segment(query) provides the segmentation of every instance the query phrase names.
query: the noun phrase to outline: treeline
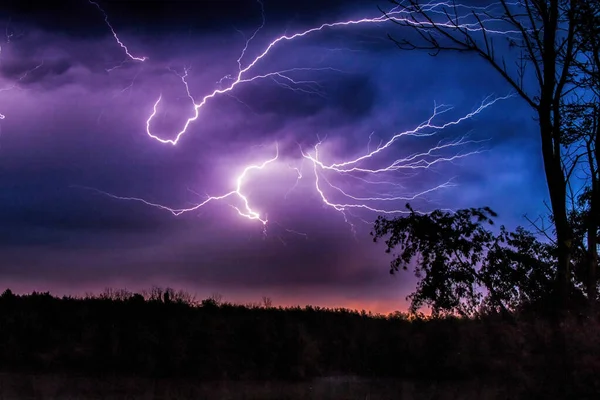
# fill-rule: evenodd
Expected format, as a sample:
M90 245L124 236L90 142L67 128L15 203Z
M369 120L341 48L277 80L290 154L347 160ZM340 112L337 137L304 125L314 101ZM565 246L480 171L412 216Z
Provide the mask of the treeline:
M115 290L98 296L56 298L45 292L18 296L7 290L0 297L0 370L14 372L62 372L75 374L193 378L197 380L287 380L339 375L431 381L448 380L487 380L505 383L527 393L545 393L554 395L560 392L584 395L600 391L600 321L597 317L583 316L564 319L557 330L552 322L530 317L518 317L508 322L499 315L481 315L476 318L435 318L413 317L400 313L384 316L341 309L325 309L317 307L285 308L263 305L246 306L222 303L213 298L195 302L191 296L169 290L156 289L144 295Z

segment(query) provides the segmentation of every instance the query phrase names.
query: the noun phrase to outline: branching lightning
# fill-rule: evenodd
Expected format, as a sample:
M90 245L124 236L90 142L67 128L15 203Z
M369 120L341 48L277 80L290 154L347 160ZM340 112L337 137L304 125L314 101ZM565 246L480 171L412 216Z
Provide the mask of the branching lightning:
M116 32L109 21L107 13L104 11L98 3L92 0L88 0L90 4L94 4L103 15L105 23L109 28L114 38L117 43L124 51L128 58L135 61L143 62L147 60L147 57L138 57L131 54L127 46L121 41Z
M32 73L36 70L43 66L44 62L42 60L39 64L21 74L17 80L10 85L6 87L0 88L0 92L4 92L13 90L19 88L19 83L23 81L28 75ZM0 113L0 120L4 120L6 117L4 114ZM0 57L1 55L2 49L0 45Z
M237 61L239 69L235 78L228 74L218 82L222 83L227 80L233 80L226 88L219 88L204 96L198 103L194 103L194 115L187 119L182 129L174 135L173 139L165 139L151 132L152 121L157 112L163 96L160 96L154 104L153 111L147 120L146 127L148 136L162 143L176 145L187 131L189 125L198 119L200 109L210 100L220 95L233 91L238 85L268 78L279 77L295 84L300 84L286 74L300 69L294 69L283 71L277 71L255 75L249 75L260 61L267 57L271 50L280 43L297 40L306 36L320 32L326 29L341 27L350 27L359 25L380 24L390 21L421 26L428 26L427 22L417 22L410 16L402 16L409 11L394 8L385 15L377 17L328 23L293 34L279 36L268 44L260 54L253 59L246 67L242 67L242 61L250 43L264 25L264 11L263 15L263 23L246 42L240 56ZM466 22L459 25L461 29L473 32L481 31L484 23L489 22L496 22L496 19L479 17L471 22ZM436 12L442 14L443 7L449 7L449 3L436 3L424 6L427 11ZM520 32L507 30L486 29L486 34L508 35ZM450 29L457 28L449 23L441 22L437 25ZM484 12L499 4L495 3L486 7L479 7L479 11ZM118 38L109 25L118 42L122 47L126 48ZM461 19L473 17L470 12ZM459 8L467 8L467 6L455 5Z
M435 105L431 116L413 129L398 133L379 143L374 149L371 145L373 132L369 135L366 153L350 159L326 162L319 151L325 140L319 140L313 148L308 150L300 148L299 159L303 162L299 167L287 166L291 173L296 174L296 184L285 193L285 199L308 175L302 168L309 163L314 189L323 205L342 213L345 220L355 229L348 216L367 222L351 213L360 210L382 214L397 214L407 212L402 208L396 208L398 203L426 198L429 194L455 185L451 179L412 194L407 194L404 186L395 181L399 174L415 174L424 170L430 170L438 164L449 163L484 151L482 140L470 140L466 135L454 140L441 140L427 150L413 153L389 162L391 150L397 149L400 139L431 138L446 129L460 124L474 117L499 101L506 100L509 96L487 97L471 112L444 122L437 122L454 108L447 105ZM153 121L160 108L163 96L159 94L146 121L146 135L163 144L177 145L188 131L190 125L200 118L200 111L210 100L223 95L231 96L237 86L269 78L283 88L313 94L321 94L318 82L293 79L294 73L302 71L318 72L327 70L341 72L332 68L296 68L258 73L254 72L258 64L265 64L273 48L329 29L348 28L365 25L378 25L392 21L426 30L432 22L416 20L409 10L397 7L378 17L347 20L323 24L297 33L278 36L267 44L251 61L244 63L249 47L266 24L263 4L259 1L261 9L262 23L246 41L237 60L237 72L226 75L217 82L217 87L197 100L192 94L187 80L189 69L184 69L184 74L178 74L193 108L192 115L182 124L182 128L168 138L153 132ZM218 196L210 196L189 208L173 208L134 197L123 197L98 191L115 199L134 201L171 212L175 216L198 209L213 201L237 199L238 205L232 205L242 217L267 225L268 219L250 206L250 202L243 190L245 180L251 172L262 170L268 165L280 160L277 146L275 156L260 163L245 167L237 178L235 188L229 192ZM485 31L485 35L511 35L519 32L504 30L494 24L500 22L490 16L490 11L500 4L496 3L483 7L475 7L445 2L423 4L422 9L430 14L446 17L445 8L464 9L466 14L454 20L453 24L435 21L436 25L451 29L459 28L469 32ZM142 62L148 58L133 56L108 21L108 16L96 2L90 0L103 14L106 22L116 41L130 59ZM353 179L368 189L369 194L355 194L355 186L344 184L344 178ZM380 187L385 193L373 192L372 187Z
M207 204L214 201L227 199L235 196L242 205L232 205L239 215L250 220L255 220L259 221L264 225L268 224L268 219L264 217L258 212L252 209L248 197L244 194L243 189L244 181L251 172L262 170L279 158L279 150L277 145L275 145L275 155L271 158L264 161L259 164L252 165L245 167L236 180L235 188L229 192L218 196L209 196L203 201L187 208L174 208L151 202L141 198L116 196L112 194L92 188L86 188L103 194L118 200L124 200L140 202L147 205L168 211L176 216L189 212L197 210Z

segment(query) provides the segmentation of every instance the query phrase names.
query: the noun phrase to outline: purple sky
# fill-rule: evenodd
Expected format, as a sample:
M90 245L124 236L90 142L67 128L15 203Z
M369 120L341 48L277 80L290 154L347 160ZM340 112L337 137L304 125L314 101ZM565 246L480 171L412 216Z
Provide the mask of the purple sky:
M227 300L248 302L270 295L275 304L307 304L365 308L383 312L405 308L405 298L415 281L408 273L390 277L384 246L372 242L368 232L378 213L361 209L345 215L324 204L316 188L311 162L303 160L298 144L308 153L321 137L321 160L332 163L351 159L365 153L371 132L371 149L399 132L412 129L431 116L435 102L455 106L440 121L456 119L472 111L489 95L505 96L510 90L494 72L474 56L445 54L434 58L424 53L399 51L385 36L411 34L389 23L362 29L336 28L278 45L251 71L254 75L293 68L321 69L290 74L300 85L291 84L281 77L241 84L229 93L209 100L176 146L160 143L146 135L146 122L159 95L163 97L151 129L163 139L173 138L194 111L179 75L187 68L190 92L197 101L219 87L219 78L237 72L237 61L246 40L261 23L260 6L254 1L219 2L102 2L111 23L132 54L150 57L145 63L130 61L116 42L98 9L84 0L49 1L37 8L30 2L9 2L0 15L0 80L0 97L0 168L0 282L18 291L47 290L59 294L101 290L108 286L137 290L156 285L177 287L205 296L218 291ZM467 121L428 138L401 138L368 167L425 151L442 140L446 143L469 133L470 140L490 139L482 145L487 151L410 175L400 171L383 175L322 175L346 192L361 197L409 195L451 180L455 186L441 189L414 203L424 209L490 206L500 214L500 222L512 227L525 223L522 214L539 215L546 195L536 129L530 110L517 98L500 101ZM376 1L304 2L288 9L273 0L264 2L266 23L249 47L242 64L250 62L276 36L351 17L379 16ZM233 207L242 205L234 196L180 216L136 202L117 200L84 187L93 188L119 196L134 197L176 208L191 207L207 198L232 191L244 167L273 157L278 143L279 160L247 176L243 189L253 209L269 220L267 225L241 217ZM324 185L329 200L343 202L342 193ZM403 209L406 200L384 203L387 209ZM479 149L482 144L463 147L453 153ZM391 183L374 185L360 180L367 178ZM296 185L297 171L302 165L302 177Z

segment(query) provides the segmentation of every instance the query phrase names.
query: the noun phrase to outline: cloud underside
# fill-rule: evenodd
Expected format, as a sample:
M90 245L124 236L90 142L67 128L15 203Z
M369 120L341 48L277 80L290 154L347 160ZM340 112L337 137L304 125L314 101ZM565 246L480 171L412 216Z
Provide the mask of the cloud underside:
M172 282L207 291L215 288L251 297L295 291L295 297L334 305L339 298L348 303L401 302L413 281L408 277L390 280L388 272L389 257L367 235L377 214L355 210L359 218L351 219L355 233L343 214L323 204L308 166L296 187L296 168L303 164L299 148L310 149L322 138L330 159L344 159L365 153L371 132L374 145L429 118L434 102L455 104L457 114L474 109L487 94L506 92L490 70L468 58L437 59L415 53L400 53L379 43L371 52L360 35L352 39L332 38L345 46L318 48L318 40L285 44L257 67L257 73L297 67L319 69L289 75L308 84L290 85L283 77L256 80L209 101L178 146L163 145L145 135L146 121L158 96L164 96L153 126L162 137L174 137L194 110L179 76L188 67L190 92L196 100L217 88L219 79L235 72L243 40L228 33L194 32L192 36L176 32L151 39L127 26L129 44L150 51L148 63L126 62L113 38L104 34L75 37L58 33L58 28L31 20L22 36L1 47L0 88L16 85L13 90L0 92L1 131L0 218L0 277L32 289L104 286L115 282L128 284ZM470 131L473 138L489 138L487 151L435 169L431 175L386 174L385 178L403 185L402 191L412 193L453 177L456 185L430 197L428 207L454 208L491 205L510 226L525 212L536 212L545 195L540 180L541 163L534 150L538 141L528 114L519 102L510 100L443 134L446 141ZM253 206L270 216L265 236L262 224L241 218L232 206L241 207L235 196L178 217L137 202L116 200L81 187L91 187L120 196L137 197L176 208L196 204L208 196L230 192L243 166L272 156L277 142L281 145L281 160L270 169L251 174L244 189ZM436 144L439 136L424 140L402 140L392 146L385 158L404 157ZM345 177L331 178L364 197L365 184ZM278 28L273 23L247 52L250 59ZM330 187L330 196L342 196ZM403 208L406 201L398 201L396 207Z

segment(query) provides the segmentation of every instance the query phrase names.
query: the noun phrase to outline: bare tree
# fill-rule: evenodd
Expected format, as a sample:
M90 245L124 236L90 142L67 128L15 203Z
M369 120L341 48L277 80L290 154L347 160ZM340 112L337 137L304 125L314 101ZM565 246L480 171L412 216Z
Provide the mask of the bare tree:
M568 175L563 158L563 111L561 106L574 89L572 74L575 59L581 51L581 43L577 40L578 30L581 26L576 19L579 0L520 0L515 3L501 0L486 7L467 7L450 1L442 4L423 3L418 0L390 0L396 6L387 14L390 20L400 25L410 27L419 34L416 40L390 38L403 50L426 50L435 55L442 51L467 52L475 53L488 63L536 113L541 141L541 149L555 231L558 259L556 278L556 295L562 306L566 305L571 287L571 260L573 249L573 234L568 217L567 194Z
M213 292L209 298L209 299L214 302L214 304L218 306L222 304L223 302L223 297L220 293L216 292Z
M571 161L569 174L576 173L575 189L570 185L572 209L571 215L573 224L576 229L575 243L580 254L580 264L584 269L584 278L586 282L588 299L596 300L598 280L597 276L600 221L600 3L593 0L581 0L578 5L577 22L581 28L577 30L576 39L581 50L574 62L576 68L573 74L578 90L577 95L564 102L565 125L564 136L569 149L566 153Z
M263 296L262 299L262 303L263 307L269 309L273 307L272 299L271 298L267 296Z

